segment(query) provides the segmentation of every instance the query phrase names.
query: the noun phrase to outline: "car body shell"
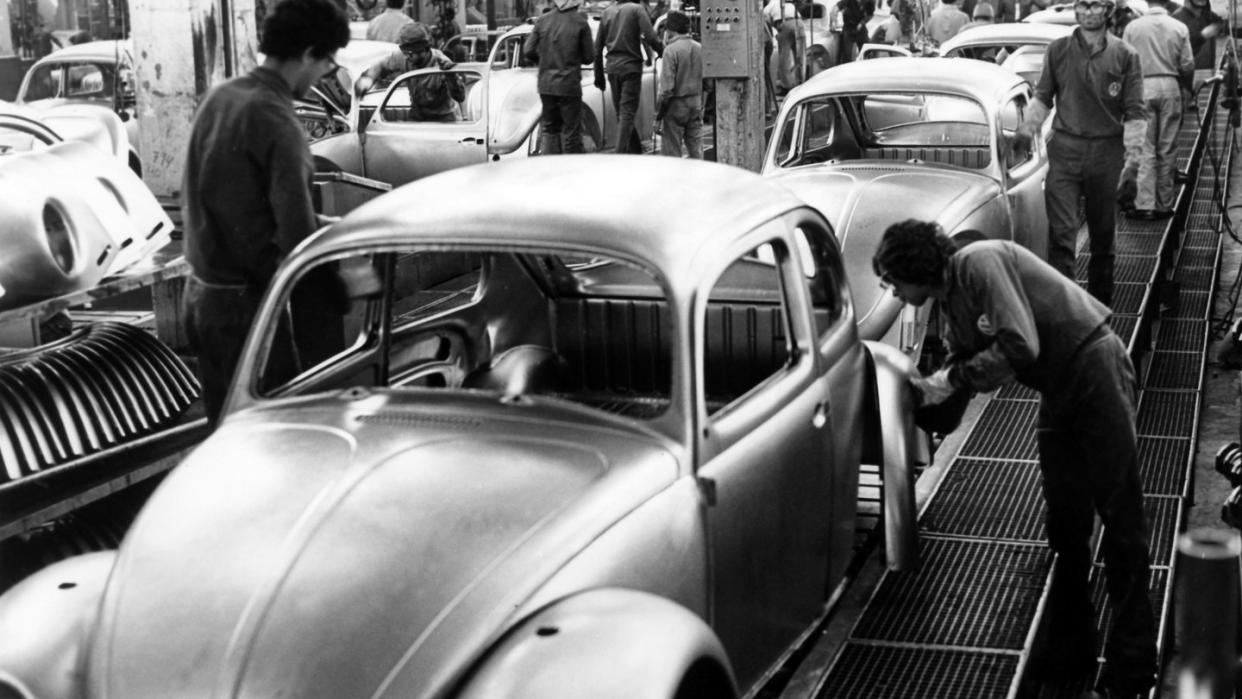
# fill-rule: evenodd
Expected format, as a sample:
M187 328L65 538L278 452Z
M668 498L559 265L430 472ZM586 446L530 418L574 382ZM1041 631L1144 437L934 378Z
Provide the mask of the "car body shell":
M1029 23L1050 23L1068 26L1077 26L1076 14L1072 3L1055 3L1041 10L1031 13L1019 21ZM1147 12L1147 4L1145 0L1127 0L1127 5L1135 12L1137 16L1141 16Z
M248 339L220 428L174 471L147 503L117 554L74 557L26 580L0 598L0 632L8 634L34 615L44 620L25 642L0 648L0 680L45 696L496 696L669 696L691 679L700 696L726 696L755 687L818 616L851 553L860 460L882 453L888 499L892 541L913 537L909 361L891 348L859 343L832 233L821 215L775 183L726 165L672 159L588 155L477 166L426 178L370 202L301 245L279 269ZM464 337L465 350L433 355L424 369L443 372L456 360L495 368L502 354L546 330L548 308L530 301L560 284L552 258L537 266L501 264L553 250L627 262L575 270L594 292L638 308L658 292L669 354L667 406L642 419L530 391L473 389L453 378L434 389L315 383L329 374L358 376L370 353L386 351L394 336L348 350L356 360L331 360L268 392L261 372L292 291L309 268L413 245L433 251L502 250L467 304L402 327L415 344L438 334ZM790 359L769 379L711 415L702 397L704 352L713 352L711 293L736 266L788 280L787 301ZM749 257L756 245L789 251L803 232L816 244L815 272L792 253L767 264ZM834 313L817 326L805 275L813 273ZM493 193L464 209L458 203L464 186ZM630 269L647 270L652 285L628 286ZM739 299L763 297L738 287ZM656 326L629 326L643 335Z
M862 338L870 340L886 339L916 357L921 351L928 309L902 311L902 304L880 287L871 267L871 259L885 227L901 219L914 218L939 222L948 234L968 240L986 237L1016 240L1041 255L1045 254L1047 221L1043 197L1043 184L1048 165L1045 145L1038 141L1022 165L1010 166L1008 141L1019 119L1013 105L1030 103L1031 87L1016 74L985 62L966 59L934 59L901 57L859 61L825 71L791 92L782 106L763 165L762 174L779 180L825 214L833 225L842 247ZM871 96L874 101L908 99L910 95L942 96L977 106L986 136L968 153L935 147L886 147L879 138L874 147L859 147L857 141L841 152L826 152L822 158L796 158L787 166L777 162L785 129L802 128L794 119L818 100L845 95ZM868 138L845 129L841 140ZM953 163L955 157L971 161L969 168ZM894 110L910 108L894 103ZM843 118L842 125L858 123Z
M16 102L38 109L45 109L67 103L85 103L101 105L115 111L124 122L129 146L132 152L131 167L140 173L139 126L135 105L134 64L132 44L129 40L103 40L71 45L53 52L38 61L26 72L18 91ZM76 93L69 91L71 84L83 88ZM106 84L111 76L113 84Z
M1074 27L1061 24L1030 22L1017 22L977 26L958 33L940 46L941 57L981 58L985 60L999 58L998 64L1017 73L1034 86L1039 79L1047 46L1054 40L1071 33ZM999 53L1001 49L1005 49L1004 54Z
M348 118L349 128L312 144L310 149L324 167L383 181L395 186L456 167L514 158L523 158L540 152L538 123L543 109L537 86L538 67L525 65L520 53L524 42L534 27L526 23L508 31L494 43L486 65L465 62L455 68L473 87L468 98L476 104L461 111L470 119L444 123L385 118L385 107L400 107L407 99L403 82L416 76L436 73L436 69L414 71L395 78L385 91L375 91L355 102ZM609 91L600 92L594 85L593 68L583 66L583 137L587 152L615 148L616 114ZM655 66L644 67L640 107L634 123L644 144L651 144L657 84ZM590 21L593 32L598 23Z
M170 241L172 222L149 190L126 163L124 134L118 117L107 108L88 104L69 104L34 110L18 105L0 105L0 229L0 244L6 252L0 260L0 308L8 308L53 296L88 289L109 274L124 269Z

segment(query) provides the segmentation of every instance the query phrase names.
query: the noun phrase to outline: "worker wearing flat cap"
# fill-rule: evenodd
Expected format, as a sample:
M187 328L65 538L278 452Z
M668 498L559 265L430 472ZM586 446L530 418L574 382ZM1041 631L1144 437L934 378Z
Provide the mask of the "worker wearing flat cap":
M455 63L439 50L431 47L430 32L422 23L412 23L401 28L397 49L381 62L368 68L355 84L355 91L360 97L376 82L390 79L407 72L427 68L438 68L443 71L454 68ZM410 121L457 121L460 113L459 103L465 99L464 86L458 73L420 75L404 82L410 94Z

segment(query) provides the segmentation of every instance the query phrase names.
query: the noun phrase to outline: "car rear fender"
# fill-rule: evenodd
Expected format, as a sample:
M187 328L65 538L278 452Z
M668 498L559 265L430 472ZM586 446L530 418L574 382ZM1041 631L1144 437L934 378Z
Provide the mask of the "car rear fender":
M700 617L668 599L637 590L606 588L579 593L552 603L512 628L464 681L460 697L571 697L624 698L640 696L690 697L694 696L737 697L734 677L720 641Z
M915 370L912 360L897 348L879 342L865 341L872 373L873 399L867 418L869 427L865 432L871 442L863 451L880 462L883 480L883 500L885 553L889 569L899 571L912 569L918 565L917 529L917 514L915 505L913 468L918 459L919 443L913 417L914 399L908 378Z
M89 637L96 623L100 601L116 556L115 550L80 555L52 564L23 580L0 597L0 637L10 642L0 643L0 682L21 687L33 697L78 696L83 656Z

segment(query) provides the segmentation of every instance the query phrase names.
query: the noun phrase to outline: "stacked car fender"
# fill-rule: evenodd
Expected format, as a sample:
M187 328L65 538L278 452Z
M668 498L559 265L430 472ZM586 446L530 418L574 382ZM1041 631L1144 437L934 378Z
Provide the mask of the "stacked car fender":
M6 252L0 259L0 311L44 298L92 288L105 276L129 266L169 241L173 225L145 184L120 161L84 142L62 142L40 151L5 156L0 162L0 245Z
M104 322L82 328L60 341L0 358L0 484L95 453L117 444L171 425L199 393L199 386L192 372L168 347L142 329L122 323Z

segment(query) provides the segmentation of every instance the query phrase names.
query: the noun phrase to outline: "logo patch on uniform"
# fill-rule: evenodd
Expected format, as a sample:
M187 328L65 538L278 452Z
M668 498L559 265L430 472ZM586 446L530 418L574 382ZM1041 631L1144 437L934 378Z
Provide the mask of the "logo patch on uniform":
M986 314L981 314L977 320L977 327L979 331L985 335L993 336L997 333Z
M1108 84L1107 88L1108 96L1116 98L1121 92L1121 84L1118 82L1112 82Z

